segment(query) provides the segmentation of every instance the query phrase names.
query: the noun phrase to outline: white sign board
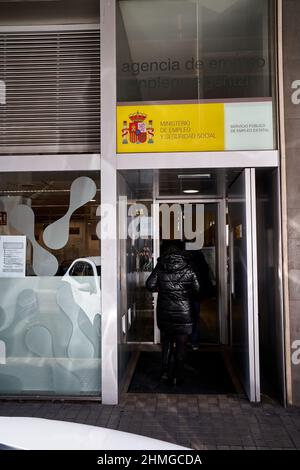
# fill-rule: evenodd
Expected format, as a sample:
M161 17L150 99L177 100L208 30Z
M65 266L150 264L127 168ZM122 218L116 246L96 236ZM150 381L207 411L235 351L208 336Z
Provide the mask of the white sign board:
M10 277L23 278L25 277L26 261L26 236L0 236L0 277Z
M264 102L225 103L225 150L266 150L274 148L273 117L272 102L268 101Z

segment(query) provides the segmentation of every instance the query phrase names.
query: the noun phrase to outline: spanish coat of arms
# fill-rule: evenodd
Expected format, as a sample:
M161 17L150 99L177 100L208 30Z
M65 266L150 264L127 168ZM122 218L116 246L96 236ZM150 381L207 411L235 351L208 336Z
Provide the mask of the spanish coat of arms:
M142 144L146 142L150 144L154 143L153 137L154 137L153 121L151 120L148 121L148 128L147 125L147 120L146 122L147 115L138 111L136 113L129 115L130 122L128 127L127 120L123 121L122 136L122 144L128 144L128 140L127 136L129 136L130 143L135 144Z

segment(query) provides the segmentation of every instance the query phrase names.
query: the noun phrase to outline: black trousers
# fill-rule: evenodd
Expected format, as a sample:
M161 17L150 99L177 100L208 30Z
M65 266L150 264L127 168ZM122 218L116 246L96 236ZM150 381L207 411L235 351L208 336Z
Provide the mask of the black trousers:
M188 336L181 334L170 334L166 332L162 332L162 373L167 373L169 378L183 379L184 367L185 346Z

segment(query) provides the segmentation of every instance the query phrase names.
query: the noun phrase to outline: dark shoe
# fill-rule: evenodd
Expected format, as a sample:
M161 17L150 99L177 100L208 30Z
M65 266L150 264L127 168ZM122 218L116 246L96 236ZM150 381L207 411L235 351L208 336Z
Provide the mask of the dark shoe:
M163 371L160 378L162 381L167 381L168 379L168 375L167 371Z

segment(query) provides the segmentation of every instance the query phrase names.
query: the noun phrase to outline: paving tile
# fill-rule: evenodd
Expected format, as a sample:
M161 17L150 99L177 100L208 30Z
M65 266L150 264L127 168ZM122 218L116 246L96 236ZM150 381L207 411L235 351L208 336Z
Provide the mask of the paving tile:
M236 396L207 395L202 396L178 395L170 396L166 395L128 394L121 397L120 404L115 406L84 402L83 403L51 402L0 401L0 416L32 416L91 424L124 431L141 434L179 444L199 450L214 449L286 449L300 449L300 409L293 407L285 409L275 403L264 403L257 405L253 405L247 402L244 397Z

